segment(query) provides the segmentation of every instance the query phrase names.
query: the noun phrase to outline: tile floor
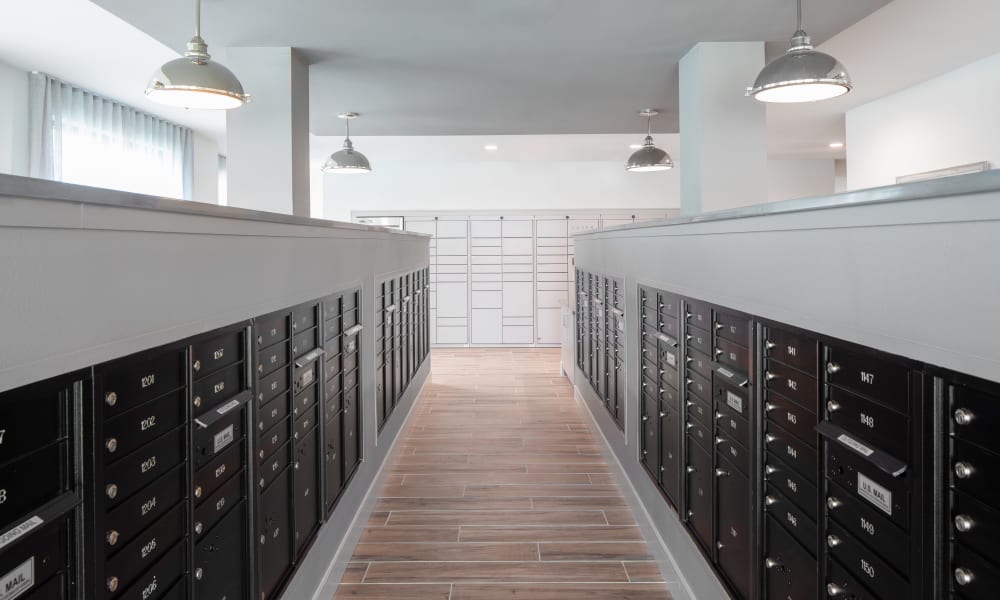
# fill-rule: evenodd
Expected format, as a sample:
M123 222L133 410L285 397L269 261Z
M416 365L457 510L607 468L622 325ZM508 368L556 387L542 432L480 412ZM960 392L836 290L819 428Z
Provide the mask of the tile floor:
M408 427L402 432L393 464L387 464L379 497L336 594L336 598L487 600L510 598L539 600L670 599L668 588L608 464L568 381L559 375L559 349L434 349L432 372Z

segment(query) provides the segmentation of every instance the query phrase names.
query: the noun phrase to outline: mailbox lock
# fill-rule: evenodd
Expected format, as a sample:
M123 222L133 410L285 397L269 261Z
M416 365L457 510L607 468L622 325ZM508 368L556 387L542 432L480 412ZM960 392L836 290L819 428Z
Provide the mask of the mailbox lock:
M109 499L115 499L118 493L118 488L116 484L108 484L106 488L106 494Z
M955 516L954 521L955 529L960 532L966 532L972 529L975 525L975 521L970 516L961 514Z
M716 437L715 440L716 445L720 445L725 442L725 438L721 437Z
M840 596L847 592L846 588L834 583L829 583L827 586L827 592L829 596L834 597Z
M779 469L771 465L766 465L765 468L765 474L768 475L774 474Z
M841 370L841 366L834 362L828 362L826 367L828 374L835 374Z
M686 470L687 470L688 473L692 473L696 472L696 468L692 466L687 466Z
M955 476L961 479L967 479L971 477L974 471L974 469L972 465L966 462L957 462L954 466L954 470Z
M201 367L201 365L200 360L196 360L193 364L193 369L196 371L200 371Z
M770 558L766 558L764 562L766 568L769 569L782 566L780 562L774 559Z
M718 477L724 477L729 476L729 472L723 469L716 469L714 474Z
M768 495L766 496L765 497L765 505L767 506L771 506L777 503L778 499L777 498L773 496Z
M108 392L105 397L105 401L108 406L113 407L117 404L117 394L114 392Z
M106 539L109 545L113 546L116 545L119 540L120 535L117 530L109 530L106 535Z
M194 493L195 497L200 499L203 493L203 489L202 486L198 485L199 486L195 486Z
M107 579L107 587L110 592L116 592L119 586L119 581L117 577L113 576Z
M970 424L973 420L975 416L973 412L967 409L963 408L959 408L954 411L954 420L956 424L961 425L966 425Z
M769 444L773 442L778 438L772 434L766 434L765 437L765 442Z
M827 507L831 510L835 509L843 505L842 501L835 497L831 496L827 498Z
M837 536L832 534L827 536L826 542L828 547L832 548L837 546L841 544L842 540Z
M780 376L776 374L769 371L765 371L765 377L767 381L770 381L779 377Z
M105 444L106 448L109 452L113 453L117 450L118 444L117 439L112 437L107 439Z
M768 339L765 343L765 349L770 350L776 347L776 343L773 342L769 340Z
M261 535L259 539L261 545L266 543L266 537L263 535Z
M961 586L964 586L972 583L975 578L974 573L969 569L962 567L957 567L954 572L954 577L957 584Z
M203 530L203 526L202 522L196 522L194 526L194 530L196 534L201 534Z
M827 403L828 412L833 413L838 411L841 407L840 403L830 399Z
M773 410L778 407L775 404L767 402L766 404L765 402L765 412L769 412Z
M195 571L195 579L200 581L203 577L203 569L201 568L196 568Z
M201 407L202 401L201 397L199 396L195 396L193 402L194 406L197 408Z

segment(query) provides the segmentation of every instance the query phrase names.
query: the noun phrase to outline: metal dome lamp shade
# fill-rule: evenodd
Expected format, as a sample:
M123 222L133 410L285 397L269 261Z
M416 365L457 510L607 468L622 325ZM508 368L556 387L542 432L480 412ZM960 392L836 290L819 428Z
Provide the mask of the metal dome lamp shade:
M797 0L798 27L791 40L790 47L785 54L773 60L762 69L752 87L747 89L747 94L753 96L759 101L773 103L798 103L819 101L833 98L848 93L852 88L850 77L845 67L833 56L814 50L809 36L802 29L801 0Z
M359 174L370 173L372 169L368 160L363 154L355 150L350 139L350 130L349 125L351 120L358 117L357 113L350 112L337 115L346 121L347 135L342 149L332 154L321 168L323 172L342 174Z
M249 100L249 96L245 93L241 83L231 71L217 62L212 61L207 51L207 45L201 37L200 15L201 9L201 0L196 0L195 34L187 44L187 51L183 57L166 62L152 78L145 91L146 96L158 103L170 106L195 109L224 110L238 108Z
M632 154L627 161L625 169L630 172L654 172L672 169L674 165L671 158L667 152L655 146L651 134L651 118L659 113L653 109L643 109L638 113L647 118L647 135L643 146Z

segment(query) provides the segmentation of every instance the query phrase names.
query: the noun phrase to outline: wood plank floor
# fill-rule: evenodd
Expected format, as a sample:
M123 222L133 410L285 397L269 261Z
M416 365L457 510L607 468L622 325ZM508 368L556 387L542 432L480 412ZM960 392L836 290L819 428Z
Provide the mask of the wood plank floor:
M336 594L336 598L491 600L509 598L594 600L603 599L670 599L670 595L629 508L620 491L566 379L559 375L559 349L438 349L433 352L432 372L409 426L402 434L395 462L390 466L373 512Z

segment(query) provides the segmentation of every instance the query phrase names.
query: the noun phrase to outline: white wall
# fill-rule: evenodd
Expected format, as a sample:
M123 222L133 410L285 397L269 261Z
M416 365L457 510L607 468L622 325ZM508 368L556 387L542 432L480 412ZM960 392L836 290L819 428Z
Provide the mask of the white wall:
M199 133L195 132L193 136L193 183L192 200L215 204L219 204L219 157L218 145L214 139Z
M768 201L773 202L798 198L829 195L835 193L835 172L833 159L770 159L768 163Z
M379 162L372 155L373 173L366 175L324 175L323 195L325 219L349 220L351 210L472 210L549 209L680 208L679 170L657 173L626 173L623 167L629 151L626 147L621 161L539 162Z
M28 73L0 61L0 173L28 175Z
M850 110L846 116L847 130L848 190L895 184L897 176L906 175L981 161L989 161L993 167L1000 166L1000 89L1000 54L996 54L907 89Z

